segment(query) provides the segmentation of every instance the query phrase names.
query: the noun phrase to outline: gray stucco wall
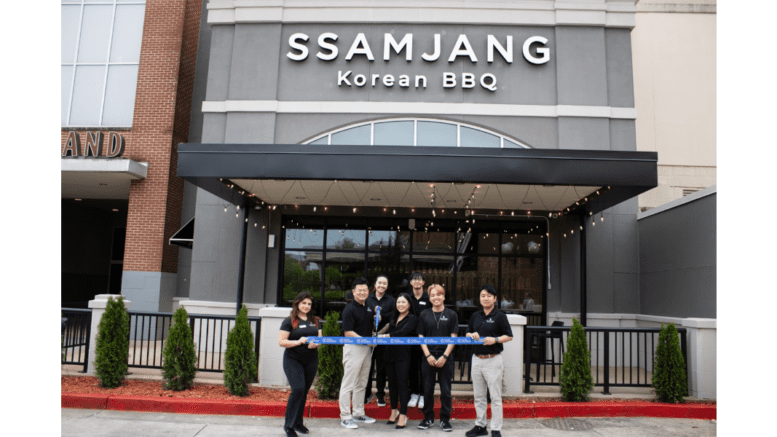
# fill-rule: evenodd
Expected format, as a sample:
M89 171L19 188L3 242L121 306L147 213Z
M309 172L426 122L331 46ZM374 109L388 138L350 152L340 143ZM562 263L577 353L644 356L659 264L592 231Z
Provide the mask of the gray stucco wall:
M640 219L638 223L640 260L640 304L641 314L678 317L716 318L716 194L711 194L673 208Z

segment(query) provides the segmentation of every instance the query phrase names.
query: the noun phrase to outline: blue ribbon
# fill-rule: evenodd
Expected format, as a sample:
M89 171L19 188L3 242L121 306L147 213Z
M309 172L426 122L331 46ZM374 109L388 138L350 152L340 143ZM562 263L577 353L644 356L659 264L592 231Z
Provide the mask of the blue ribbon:
M318 343L325 345L420 345L424 344L429 345L447 345L452 344L456 345L467 344L483 344L483 339L476 341L469 337L396 337L380 338L358 337L308 337L309 342Z

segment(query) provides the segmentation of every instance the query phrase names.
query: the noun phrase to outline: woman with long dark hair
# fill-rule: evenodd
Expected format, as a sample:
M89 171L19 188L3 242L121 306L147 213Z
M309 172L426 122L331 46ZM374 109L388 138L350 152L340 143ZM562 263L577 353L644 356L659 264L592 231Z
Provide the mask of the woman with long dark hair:
M385 367L389 383L389 395L391 407L391 415L388 424L395 424L398 429L404 428L407 421L407 410L409 401L408 382L410 363L410 355L409 348L404 345L386 345L384 352ZM380 334L381 337L416 337L417 318L414 313L409 293L402 293L396 300L396 309L389 323L384 329L386 333Z
M318 344L308 342L309 337L322 336L319 319L312 314L313 299L309 292L300 292L293 302L290 316L282 321L279 333L279 346L286 348L283 355L282 366L291 387L291 393L288 399L284 427L287 437L297 437L297 432L308 434L309 430L303 425L303 417L307 394L312 384L318 368Z

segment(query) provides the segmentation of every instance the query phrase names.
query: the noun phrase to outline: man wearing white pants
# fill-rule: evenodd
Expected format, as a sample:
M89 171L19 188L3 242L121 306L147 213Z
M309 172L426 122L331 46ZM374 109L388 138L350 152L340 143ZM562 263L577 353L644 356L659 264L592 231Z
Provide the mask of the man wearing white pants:
M339 399L341 422L342 426L351 429L359 428L357 423L374 423L376 419L365 416L364 405L364 395L369 375L371 352L371 347L367 345L343 345L343 365L344 373L341 383ZM354 299L343 310L343 321L342 328L345 337L371 337L375 313L366 303L369 292L368 283L365 278L359 278L353 281L352 290ZM350 409L353 402L353 411Z
M487 408L487 389L490 393L492 417L491 422L492 437L501 437L501 429L503 417L502 410L502 390L504 378L504 362L501 353L504 348L501 344L512 340L512 331L506 315L495 307L497 293L493 286L486 284L481 287L480 300L483 309L473 314L469 321L466 336L478 340L483 339L483 345L477 344L473 346L471 369L476 411L476 419L474 428L465 433L465 437L487 436L488 432L486 428Z

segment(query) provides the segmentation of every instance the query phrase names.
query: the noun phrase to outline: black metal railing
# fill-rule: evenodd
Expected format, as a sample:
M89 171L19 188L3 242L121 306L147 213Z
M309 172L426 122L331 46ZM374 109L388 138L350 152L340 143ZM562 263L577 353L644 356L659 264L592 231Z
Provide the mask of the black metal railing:
M62 364L75 365L83 365L82 373L87 372L89 349L89 344L91 329L92 309L85 309L63 308L61 311L63 320L62 337Z
M172 322L172 313L129 311L130 319L129 352L128 363L129 367L146 368L161 368L164 345L169 333ZM234 326L235 316L225 316L189 314L189 324L192 331L197 357L197 370L207 372L223 372L225 359L227 335ZM254 334L254 349L258 358L260 337L261 317L248 317L249 323Z
M602 394L610 394L609 387L650 387L652 383L652 373L655 354L660 328L624 328L586 327L585 330L589 349L591 353L590 362L595 386L603 387ZM526 326L524 336L524 371L525 393L531 393L530 386L535 385L544 386L559 385L560 368L571 327L537 326ZM686 328L678 328L681 348L687 366Z
M453 384L472 384L471 373L471 362L473 351L473 346L471 345L464 344L455 346L452 354L453 358L454 369ZM464 324L460 324L458 327L458 336L463 338L466 334L468 325Z

